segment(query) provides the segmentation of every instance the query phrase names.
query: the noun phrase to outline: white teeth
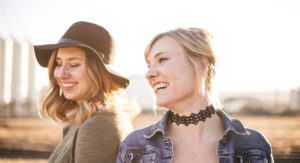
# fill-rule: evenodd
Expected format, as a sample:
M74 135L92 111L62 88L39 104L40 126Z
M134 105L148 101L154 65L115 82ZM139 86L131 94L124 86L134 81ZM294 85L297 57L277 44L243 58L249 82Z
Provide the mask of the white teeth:
M66 88L70 88L70 87L74 86L74 83L62 83L62 86Z
M160 89L166 88L168 85L168 83L163 83L162 82L154 84L153 88L155 92L159 90Z

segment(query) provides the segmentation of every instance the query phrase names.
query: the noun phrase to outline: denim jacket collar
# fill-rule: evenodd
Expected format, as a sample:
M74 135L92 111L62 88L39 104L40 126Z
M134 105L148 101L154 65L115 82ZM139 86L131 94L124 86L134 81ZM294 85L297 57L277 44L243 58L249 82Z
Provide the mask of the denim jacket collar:
M168 115L170 111L167 111L163 116L161 120L153 125L152 126L150 130L150 134L148 135L145 134L144 136L146 139L150 139L151 138L155 135L158 134L162 134L163 137L165 137L166 127L167 127Z
M232 119L226 114L224 110L217 110L217 114L220 116L223 121L224 127L225 127L225 131L224 136L228 134L231 131L236 134L239 135L247 135L249 134L244 127L240 121ZM167 111L163 116L161 120L152 126L150 131L149 135L145 135L143 136L147 139L151 139L154 135L158 134L162 134L163 137L165 137L166 128L167 126L168 116L170 111Z
M242 123L238 120L234 119L231 119L224 110L219 110L218 109L217 114L220 116L223 121L224 127L225 127L225 131L224 135L227 135L229 131L231 131L236 134L239 135L249 135L249 132L247 131L246 130Z

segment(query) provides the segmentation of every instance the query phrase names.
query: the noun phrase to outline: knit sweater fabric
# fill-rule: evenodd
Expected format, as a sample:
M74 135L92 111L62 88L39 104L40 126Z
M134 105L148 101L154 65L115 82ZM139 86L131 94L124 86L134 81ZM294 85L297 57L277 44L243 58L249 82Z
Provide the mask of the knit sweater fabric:
M129 120L125 116L120 114L116 112L98 112L79 126L71 124L64 128L63 133L63 139L54 150L51 155L49 159L49 163L113 163L116 161L116 157L120 143L132 130L132 126Z

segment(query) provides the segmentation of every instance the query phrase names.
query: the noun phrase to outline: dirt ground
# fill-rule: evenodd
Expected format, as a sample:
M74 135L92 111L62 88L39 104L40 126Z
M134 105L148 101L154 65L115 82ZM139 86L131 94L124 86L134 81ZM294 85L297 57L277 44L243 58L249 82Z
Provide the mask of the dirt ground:
M62 126L52 121L47 120L43 120L37 117L38 118L26 118L0 119L0 154L0 163L5 162L23 163L30 162L35 163L46 162L47 154L44 154L46 158L34 158L26 157L26 151L33 151L43 153L47 152L50 153L61 138ZM237 118L241 120L245 126L258 129L265 135L272 145L274 155L285 155L300 154L300 115L294 116L258 116L232 115L233 118ZM152 113L148 113L146 114L141 114L132 120L135 129L141 128L156 122L161 118L162 114L158 113L156 116ZM23 151L22 156L14 157L13 154L16 151ZM7 157L3 157L3 152L6 152L10 155Z

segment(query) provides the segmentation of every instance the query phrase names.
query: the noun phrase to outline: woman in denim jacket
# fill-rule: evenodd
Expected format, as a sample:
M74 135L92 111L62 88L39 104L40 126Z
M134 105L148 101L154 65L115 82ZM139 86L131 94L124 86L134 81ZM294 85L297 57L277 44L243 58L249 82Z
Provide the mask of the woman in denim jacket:
M244 127L240 121L232 119L224 112L213 95L212 82L215 72L215 66L216 60L215 55L211 46L209 33L202 29L196 28L190 28L186 29L176 29L157 35L150 43L146 49L145 54L145 58L149 69L146 76L155 93L157 106L164 107L169 109L159 122L143 129L137 130L131 133L121 144L117 158L118 163L124 162L129 163L137 162L174 163L218 163L248 162L255 163L273 163L273 159L270 145L264 136L258 131Z

